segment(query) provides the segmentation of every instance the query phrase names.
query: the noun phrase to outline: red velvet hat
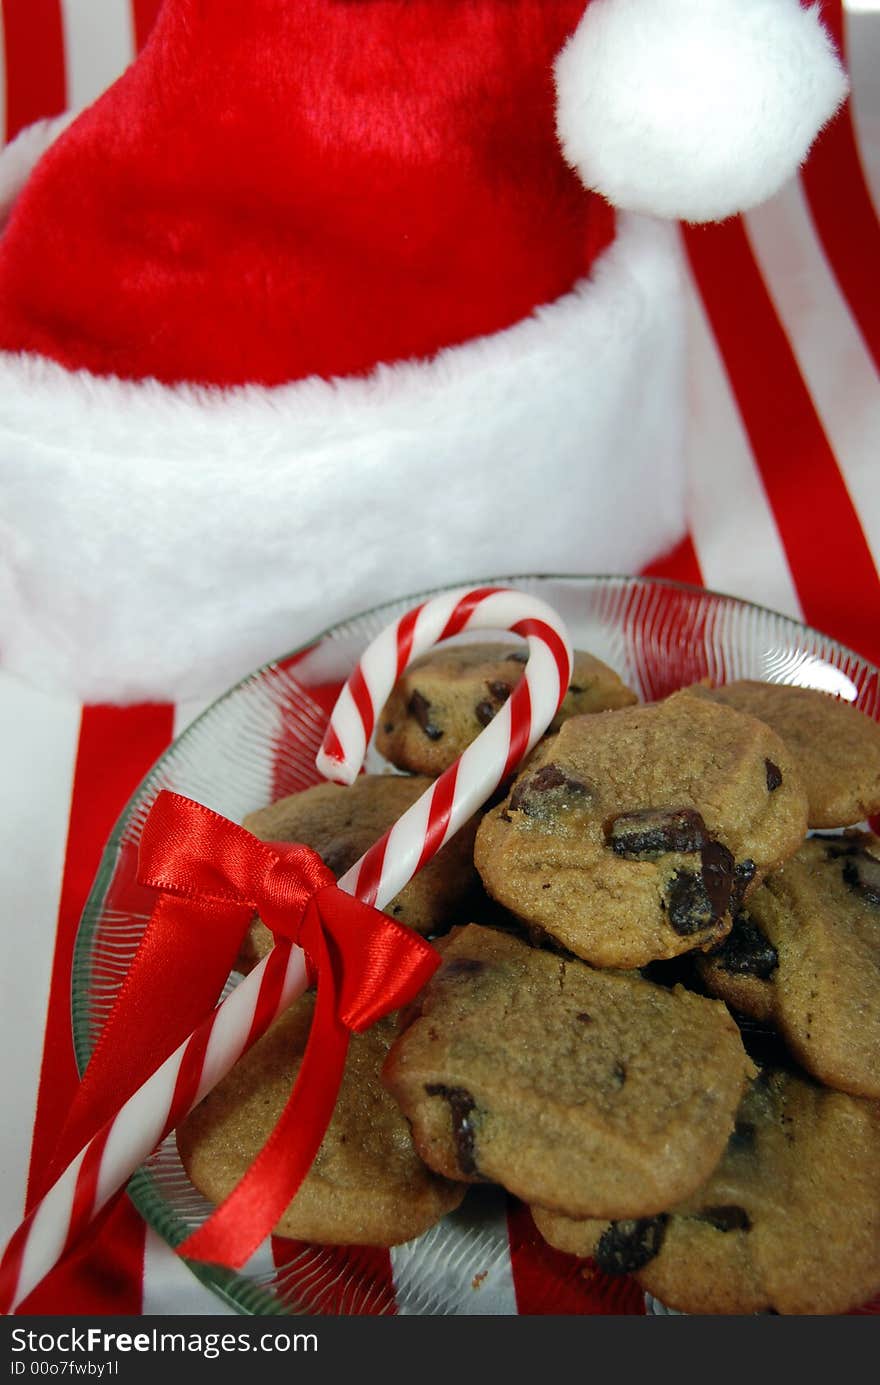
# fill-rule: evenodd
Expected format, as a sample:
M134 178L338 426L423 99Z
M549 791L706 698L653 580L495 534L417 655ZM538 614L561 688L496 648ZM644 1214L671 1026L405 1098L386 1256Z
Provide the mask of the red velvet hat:
M370 4L267 0L175 0L165 6L142 58L50 149L22 197L0 248L0 347L42 353L67 367L116 376L224 385L358 374L506 328L572 288L613 236L613 214L605 200L587 191L561 157L555 130L553 60L583 13L583 0L516 0L516 22L507 23L499 3L439 4L434 0Z
M791 0L422 0L167 0L145 51L114 86L74 122L30 133L0 161L0 190L23 150L42 154L14 203L0 246L0 633L6 663L99 696L177 695L213 685L362 605L433 583L512 569L632 569L675 540L683 527L681 325L675 227L615 208L712 218L767 194L796 164L846 88L817 19ZM741 93L745 73L752 85L734 119L723 85Z

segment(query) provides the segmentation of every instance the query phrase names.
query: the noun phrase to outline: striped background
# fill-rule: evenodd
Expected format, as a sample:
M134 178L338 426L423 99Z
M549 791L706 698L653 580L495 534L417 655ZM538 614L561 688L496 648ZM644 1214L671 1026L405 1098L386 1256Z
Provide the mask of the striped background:
M880 393L876 381L880 358L880 227L880 88L880 16L866 0L842 13L839 0L822 0L826 19L848 57L855 97L820 141L805 171L769 204L737 221L683 233L692 337L689 537L651 571L713 586L807 620L880 663ZM0 996L0 1038L7 1119L0 1130L0 1240L4 1242L23 1212L29 1177L44 1169L75 1081L68 1012L72 940L104 841L134 785L172 737L199 709L192 705L116 708L75 704L30 690L0 669L0 889L6 942ZM8 139L33 120L92 100L130 60L149 32L159 0L3 0L0 33L0 139ZM75 1262L56 1274L28 1303L29 1311L181 1313L224 1311L122 1202ZM487 1280L461 1302L462 1312L548 1312L545 1271L556 1259L536 1245L523 1215L500 1202L486 1207L486 1233L495 1253ZM417 1311L418 1294L405 1248L362 1255L376 1281L395 1292L399 1312ZM594 1312L595 1298L581 1279L570 1279L551 1311ZM637 1312L640 1304L630 1295L619 1306Z

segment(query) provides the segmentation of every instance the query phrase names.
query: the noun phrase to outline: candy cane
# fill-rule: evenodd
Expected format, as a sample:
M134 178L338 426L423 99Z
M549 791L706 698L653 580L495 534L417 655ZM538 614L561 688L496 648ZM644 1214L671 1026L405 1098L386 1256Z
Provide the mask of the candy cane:
M546 730L568 688L572 658L568 637L557 615L541 600L506 588L459 589L428 600L388 627L368 647L337 700L316 764L324 776L346 784L354 781L361 767L377 716L398 678L412 660L442 641L467 630L486 629L508 630L528 638L529 654L524 675L498 713L460 757L339 881L340 887L381 909L495 790Z
M523 676L508 701L464 753L338 882L341 889L381 909L484 802L547 728L566 693L571 673L571 651L566 631L558 616L540 600L511 590L486 588L457 590L429 600L383 631L366 651L339 698L316 762L326 777L351 783L360 768L379 710L408 662L435 644L467 629L504 629L527 637L530 652ZM275 948L133 1095L76 1156L13 1235L0 1262L0 1312L12 1312L78 1240L103 1207L176 1124L224 1077L237 1060L305 989L308 981L303 951Z

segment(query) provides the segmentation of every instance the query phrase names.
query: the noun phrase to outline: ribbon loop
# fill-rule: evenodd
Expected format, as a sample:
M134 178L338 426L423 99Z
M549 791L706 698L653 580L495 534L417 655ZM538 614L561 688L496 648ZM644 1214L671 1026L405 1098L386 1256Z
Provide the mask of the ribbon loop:
M138 877L162 891L142 945L144 949L156 918L172 903L204 917L235 916L240 935L255 911L275 935L302 946L319 989L313 1030L297 1079L275 1131L241 1183L199 1230L178 1248L183 1255L239 1267L274 1228L312 1164L330 1119L343 1072L350 1031L360 1031L413 998L440 963L438 953L417 934L339 888L332 873L311 848L296 844L266 844L204 806L164 790L154 804L143 832ZM187 928L187 937L197 939L196 929ZM170 960L166 954L160 961L164 969Z
M255 901L256 910L262 921L275 935L304 946L303 923L308 903L319 891L336 885L335 876L324 864L318 854L309 848L298 844L277 844L271 848L273 858L260 882Z

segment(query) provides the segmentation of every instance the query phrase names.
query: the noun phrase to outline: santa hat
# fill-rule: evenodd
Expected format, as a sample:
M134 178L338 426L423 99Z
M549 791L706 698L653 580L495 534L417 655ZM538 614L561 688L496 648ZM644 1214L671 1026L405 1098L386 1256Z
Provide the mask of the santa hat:
M511 571L633 571L682 534L683 333L676 228L663 218L718 219L767 197L795 169L847 86L816 13L788 0L472 0L166 0L148 45L127 73L88 111L26 132L0 158L0 207L11 209L0 245L0 648L5 666L103 698L179 696L211 688L361 607L426 586Z

